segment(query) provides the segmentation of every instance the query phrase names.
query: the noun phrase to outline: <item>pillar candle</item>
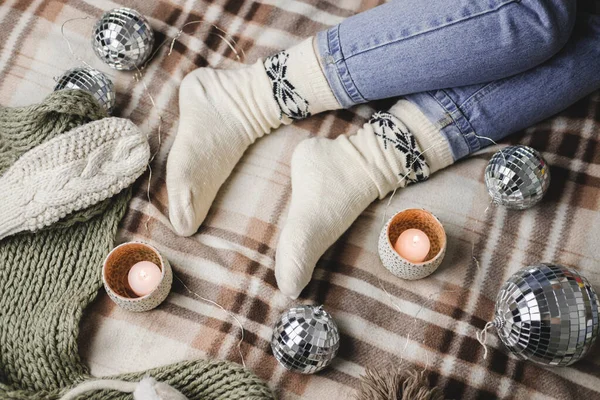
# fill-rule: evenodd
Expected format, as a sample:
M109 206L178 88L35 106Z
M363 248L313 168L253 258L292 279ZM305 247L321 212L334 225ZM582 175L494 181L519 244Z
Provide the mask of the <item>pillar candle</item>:
M128 274L128 281L129 285L135 294L141 297L150 293L157 288L162 278L162 271L157 265L149 261L141 261L132 266Z
M394 248L399 255L408 261L414 263L421 263L425 260L430 250L430 241L427 235L421 230L411 228L403 231L396 241Z

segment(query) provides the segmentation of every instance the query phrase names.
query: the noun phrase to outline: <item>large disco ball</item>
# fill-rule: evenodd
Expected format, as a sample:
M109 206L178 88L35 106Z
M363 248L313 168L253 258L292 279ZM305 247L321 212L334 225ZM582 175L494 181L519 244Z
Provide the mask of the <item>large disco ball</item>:
M519 358L546 366L567 366L584 357L598 336L599 326L598 297L588 281L576 271L560 265L548 264L539 264L517 272L503 285L497 297L496 303L494 325L501 340L508 349Z
M115 102L115 90L112 81L103 73L95 69L88 67L76 67L65 72L58 80L54 90L55 91L67 89L77 89L86 91L92 94L100 104L109 114L112 112Z
M97 56L111 67L120 70L131 70L141 67L151 54L154 42L154 34L152 29L145 17L135 10L123 7L114 9L105 13L95 25L92 38L92 45Z
M531 207L540 201L548 189L550 182L550 171L546 162L536 150L528 146L518 145L504 148L493 155L485 170L485 182L489 193L494 203L513 209L523 210Z
M340 336L337 325L331 316L320 306L301 305L303 306L294 307L285 312L275 326L271 343L273 354L280 364L291 371L306 374L316 373L329 365L338 352Z

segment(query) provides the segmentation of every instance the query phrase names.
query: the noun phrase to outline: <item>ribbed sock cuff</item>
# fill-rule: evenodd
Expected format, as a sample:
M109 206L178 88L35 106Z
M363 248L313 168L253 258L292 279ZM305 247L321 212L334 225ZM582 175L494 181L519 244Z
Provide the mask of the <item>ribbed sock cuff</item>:
M417 106L407 100L401 99L388 111L403 122L417 141L432 173L448 166L454 163L454 161L449 143L438 128L430 122Z
M314 45L314 38L310 37L297 45L288 50L290 57L288 65L288 72L290 81L297 89L300 94L308 101L311 114L314 114L329 110L334 110L342 108L335 97L331 89L320 64Z

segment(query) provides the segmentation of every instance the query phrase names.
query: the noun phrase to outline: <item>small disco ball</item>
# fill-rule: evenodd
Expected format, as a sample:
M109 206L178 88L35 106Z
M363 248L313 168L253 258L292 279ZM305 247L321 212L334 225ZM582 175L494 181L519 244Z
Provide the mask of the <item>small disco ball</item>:
M92 94L100 104L110 115L115 104L115 90L112 81L103 73L95 69L88 67L76 67L65 72L58 80L54 90L55 91L66 89L78 89L86 91Z
M92 45L97 56L111 67L118 70L130 70L141 67L151 54L154 42L154 33L146 18L133 9L123 7L114 9L107 12L96 22L93 32Z
M283 314L274 329L271 344L273 354L280 364L291 371L306 374L316 373L329 365L338 352L340 336L337 325L331 316L320 306L301 305L290 309Z
M546 366L566 366L574 363L586 355L597 338L599 331L599 304L597 295L587 280L576 271L560 265L548 264L539 264L517 272L504 284L498 295L495 308L495 319L493 323L501 340L508 349L519 358Z
M493 155L485 170L485 181L488 191L494 203L505 206L511 209L523 210L531 207L540 201L548 189L550 182L550 171L546 162L536 150L528 146L518 145L504 148Z

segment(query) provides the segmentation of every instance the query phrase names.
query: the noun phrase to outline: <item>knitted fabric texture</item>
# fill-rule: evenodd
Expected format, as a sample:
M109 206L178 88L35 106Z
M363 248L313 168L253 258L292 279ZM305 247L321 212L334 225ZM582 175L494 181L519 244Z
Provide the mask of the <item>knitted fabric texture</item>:
M44 102L30 106L17 108L0 107L0 175L16 162L18 158L26 152L60 133L68 131L91 121L100 119L107 116L106 112L89 93L78 90L63 90L51 94ZM60 226L67 227L75 223L85 221L102 212L110 205L112 199L107 199L86 209L70 214L52 226L54 227Z
M119 221L125 212L130 193L126 190L108 201L103 202L91 211L84 210L62 221L59 225L34 233L23 233L0 240L0 399L56 399L77 384L94 379L81 361L77 349L79 322L85 307L94 300L101 285L101 267L103 258L111 250ZM16 109L0 108L0 177L23 154L35 147L87 122L106 116L92 96L80 91L53 92L41 105ZM206 361L190 361L147 371L108 378L136 382L148 375L177 389L190 399L273 399L272 393L264 383L242 367L228 362ZM131 394L108 390L84 394L81 398L92 399L133 399Z
M26 152L0 178L0 191L6 197L0 210L0 238L25 230L36 231L52 224L74 211L81 210L113 196L129 186L143 173L146 168L150 154L147 138L130 120L118 118L106 118L85 125L58 136Z
M187 400L187 398L180 392L163 382L159 382L151 377L144 377L141 382L132 382L116 380L94 380L86 382L78 386L63 396L60 400L73 400L86 393L99 390L110 389L128 393L133 393L134 400Z

